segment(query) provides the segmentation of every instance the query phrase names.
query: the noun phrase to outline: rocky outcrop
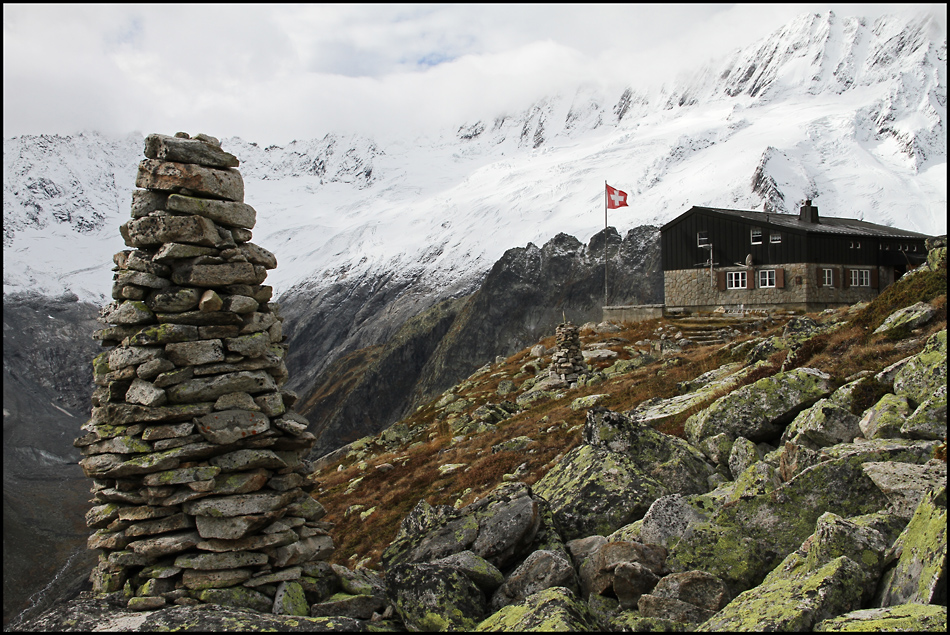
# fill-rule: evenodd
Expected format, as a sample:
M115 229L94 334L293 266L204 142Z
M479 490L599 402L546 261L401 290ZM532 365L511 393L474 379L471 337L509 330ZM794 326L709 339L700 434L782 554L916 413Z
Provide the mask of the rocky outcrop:
M296 395L282 388L288 377L279 312L264 281L277 258L249 240L257 213L243 202L243 182L234 156L224 152L212 137L149 135L133 195L132 219L120 228L129 250L115 254L114 302L103 309L100 319L106 326L95 334L107 349L93 361L93 415L74 444L84 456L79 465L92 481L93 507L86 513L86 523L93 531L87 545L101 553L91 578L94 593L124 593L128 609L157 609L167 604L194 605L202 602L305 616L309 612L300 579L313 574L313 563L328 558L333 548L322 506L301 489L309 472L302 460L314 442L305 420L291 410Z
M595 410L589 411L583 434L585 443L571 451L541 479L534 485L534 491L548 501L564 537L569 540L593 534L606 535L641 518L655 501L663 496L676 492L700 493L706 491L708 478L714 471L701 454L680 439L663 434L622 414Z

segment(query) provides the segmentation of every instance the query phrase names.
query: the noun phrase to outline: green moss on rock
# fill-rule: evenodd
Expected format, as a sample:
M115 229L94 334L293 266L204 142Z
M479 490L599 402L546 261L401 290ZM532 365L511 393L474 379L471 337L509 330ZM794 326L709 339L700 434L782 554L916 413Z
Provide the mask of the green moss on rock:
M910 603L890 607L866 609L854 611L819 622L813 629L817 632L947 632L947 606Z
M946 485L924 496L907 526L898 538L893 548L900 556L895 564L882 578L880 590L875 606L890 606L907 603L928 603L938 600L937 593L945 593L945 585L942 592L940 581L945 580L947 563L947 522Z
M807 631L817 622L860 607L864 575L860 567L846 556L841 556L813 572L807 572L804 566L790 567L790 575L773 576L760 586L742 593L714 616L702 624L697 630L703 632L723 631L744 632L783 631Z
M578 600L572 591L563 587L552 587L529 596L520 603L506 606L480 623L474 631L480 632L587 632L600 630L585 603Z

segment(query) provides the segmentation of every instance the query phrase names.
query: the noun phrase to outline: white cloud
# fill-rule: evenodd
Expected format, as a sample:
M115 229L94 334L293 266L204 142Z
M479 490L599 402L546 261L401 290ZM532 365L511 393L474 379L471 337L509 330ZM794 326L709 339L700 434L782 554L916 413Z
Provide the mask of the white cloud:
M525 106L548 93L586 81L610 87L652 85L758 39L805 11L874 16L903 9L905 5L706 5L520 5L514 4L382 5L4 5L4 136L32 133L71 133L87 129L111 133L201 131L221 137L235 135L265 143L280 143L342 130L378 134L408 127L447 125ZM931 10L946 33L945 5L914 5L912 10Z

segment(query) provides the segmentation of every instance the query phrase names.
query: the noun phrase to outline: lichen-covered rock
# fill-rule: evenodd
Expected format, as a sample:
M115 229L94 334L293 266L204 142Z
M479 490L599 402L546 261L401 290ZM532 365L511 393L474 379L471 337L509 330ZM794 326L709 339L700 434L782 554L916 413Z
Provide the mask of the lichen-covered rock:
M583 397L579 397L573 400L570 405L571 410L577 411L591 408L610 396L606 394L594 394Z
M855 443L845 444L839 444L822 449L821 454L822 459L828 458L832 459L853 458L858 460L862 463L874 461L893 461L924 464L933 457L938 444L934 441L927 440L893 439L856 439Z
M688 526L707 520L708 515L701 513L693 506L689 504L681 494L673 494L658 499L652 504L643 519L640 529L640 541L646 544L654 544L666 547L670 544L671 540L677 540L687 531Z
M899 437L900 431L912 409L906 397L889 393L882 396L880 400L865 412L859 422L859 428L865 438L872 439L881 439Z
M763 459L764 455L763 451L754 443L743 437L737 437L731 447L728 460L729 473L735 478L746 470L752 464Z
M807 552L803 566L809 570L814 570L840 556L847 556L862 568L865 574L864 594L861 601L869 601L873 594L872 590L883 568L886 551L889 545L885 536L875 529L841 517L830 512L826 512L817 520L815 533L803 543L802 550Z
M771 571L759 586L744 592L701 626L700 631L738 631L809 630L816 622L856 609L869 600L883 565L888 543L887 537L869 525L868 519L845 519L833 513L825 513L817 520L815 533L803 542L800 549L788 555L781 564Z
M296 581L283 581L278 585L274 600L272 612L277 615L283 615L306 616L310 614L309 606L306 600L302 585Z
M240 608L249 608L264 613L271 613L273 606L273 600L259 591L241 586L235 586L227 588L213 588L201 590L196 593L197 598L204 602Z
M728 502L732 502L741 498L749 498L770 493L781 486L782 482L776 469L771 465L763 461L753 463L742 473L737 476L735 481L729 489L730 493L726 497Z
M473 552L500 568L505 568L525 549L531 544L541 527L541 507L522 484L513 487L496 489L492 497L487 497L470 506L468 512L476 517L478 524L478 535L471 546Z
M581 445L572 450L533 486L534 491L548 502L565 539L569 540L594 534L605 535L642 517L653 501L669 492L658 481L645 473L642 466L625 455L589 445Z
M386 592L385 579L378 573L370 569L360 568L353 570L334 564L329 566L339 580L342 591L354 595L372 595L376 597L384 597Z
M690 603L667 597L661 597L650 594L644 594L639 598L638 607L640 615L644 617L660 618L676 622L694 624L703 622L713 616L715 612L700 607Z
M888 316L885 320L874 332L874 334L885 333L885 332L902 328L908 330L916 328L925 324L931 320L937 311L929 304L925 302L917 302L915 304L899 309Z
M846 556L836 558L815 571L806 570L803 565L789 567L792 561L801 557L793 553L777 570L778 574L769 576L761 585L742 593L720 611L697 628L698 632L730 631L735 632L788 631L808 631L818 622L859 608L865 574L860 566Z
M356 619L368 620L372 618L374 613L383 614L387 603L382 599L371 595L352 595L344 593L337 593L330 596L321 602L310 605L310 617L326 617L343 616Z
M857 610L819 622L814 627L814 632L938 632L943 633L947 631L947 606L910 603L888 607Z
M487 604L483 593L466 575L456 568L437 565L409 563L395 565L387 570L387 593L397 612L408 629L418 631L472 630L485 617Z
M431 506L423 498L403 520L395 538L383 553L381 560L383 568L389 570L394 564L414 562L428 562L469 549L478 535L478 524L476 519L448 506Z
M598 631L599 627L584 602L580 601L569 588L553 587L530 596L520 603L506 606L477 625L476 632L581 632Z
M722 432L703 439L696 446L712 463L718 466L722 469L728 464L728 459L731 455L732 448L735 440L731 433Z
M664 618L640 616L639 611L623 611L609 620L603 621L604 625L601 631L620 632L687 632L691 631L694 625L683 622L678 622Z
M655 428L672 419L696 408L714 398L716 395L735 387L750 373L757 371L762 363L758 362L744 367L740 364L729 364L705 373L696 379L678 384L681 394L665 399L655 398L646 400L626 413L631 419Z
M697 493L707 491L707 479L714 471L701 454L680 439L662 434L643 424L619 413L592 410L588 412L584 430L585 443L570 452L534 485L534 492L548 501L563 535L566 540L596 534L605 535L640 518L657 498L672 493Z
M799 368L767 377L732 392L718 399L707 408L689 418L685 425L687 439L697 445L701 440L724 432L735 437L742 436L754 442L773 440L781 434L785 427L803 410L834 391L829 376L819 370L808 368Z
M898 395L905 396L917 404L922 403L939 388L947 385L947 330L943 329L930 337L922 350L908 361L896 374L894 380L894 392Z
M908 519L912 517L924 495L933 490L946 486L947 471L946 464L938 460L933 460L924 465L894 461L888 462L868 462L863 464L864 471L889 499L894 513Z
M947 438L947 385L941 385L907 417L900 429L901 436L916 439L933 439L938 440Z
M867 460L875 460L881 453L858 453L823 461L804 470L771 492L734 500L730 505L722 505L711 495L689 497L687 501L701 515L707 516L707 520L691 523L681 537L668 539L668 566L673 571L702 570L717 576L725 582L731 594L735 595L756 585L787 555L794 551L814 530L819 516L826 511L832 511L846 517L872 513L881 509L887 504L886 498L861 469L861 464ZM840 496L840 492L849 492L847 497Z
M882 607L908 603L930 603L936 601L936 593L946 594L947 544L947 506L946 485L924 496L910 521L892 548L894 555L899 554L896 561L885 573L881 581L874 605Z
M537 499L523 483L505 483L477 502L458 510L448 506L432 507L422 500L403 521L395 538L380 558L385 570L397 563L430 562L468 550L492 563L496 567L503 568L525 554L542 530L544 524L545 502Z
M674 573L662 577L650 594L656 597L669 598L688 603L709 611L716 612L726 605L730 598L725 585L722 580L711 574L701 571L690 571L686 572Z
M507 605L520 602L530 595L551 587L564 587L576 592L579 588L576 574L572 564L566 554L562 552L546 550L538 550L529 555L507 578L491 598L491 610L496 611Z
M494 565L469 550L436 560L433 564L456 567L466 575L488 595L492 593L505 582L505 577Z
M813 449L841 443L850 442L856 437L861 435L862 430L859 426L859 418L853 414L848 409L837 406L831 399L821 399L812 406L801 412L786 429L782 435L781 442L790 441L797 444L803 444Z
M33 620L19 626L19 630L46 632L176 632L248 632L271 631L298 632L364 632L369 630L368 624L360 620L343 617L314 618L270 614L270 600L261 601L261 611L222 605L208 604L196 606L167 605L156 610L132 611L126 609L126 600L119 592L97 598L90 592L82 592L78 598L65 603ZM377 627L386 630L387 622L376 622Z

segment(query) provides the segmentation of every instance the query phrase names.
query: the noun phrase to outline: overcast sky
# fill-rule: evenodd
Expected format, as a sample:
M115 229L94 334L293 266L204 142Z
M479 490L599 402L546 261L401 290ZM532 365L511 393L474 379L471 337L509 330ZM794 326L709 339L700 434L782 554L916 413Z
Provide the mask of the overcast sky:
M68 134L93 130L109 134L203 132L223 138L235 135L265 144L322 136L331 131L383 135L396 131L454 125L525 107L541 96L585 82L611 89L654 84L761 38L802 13L834 11L839 17L862 15L872 19L886 13L927 10L935 15L946 33L946 5L757 4L753 5L561 5L436 5L432 4L338 5L30 5L3 4L4 137L44 133Z

